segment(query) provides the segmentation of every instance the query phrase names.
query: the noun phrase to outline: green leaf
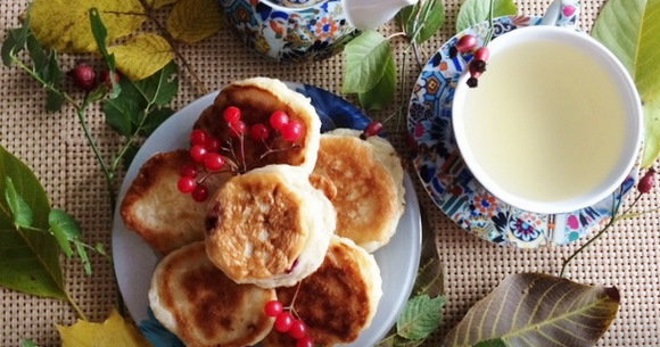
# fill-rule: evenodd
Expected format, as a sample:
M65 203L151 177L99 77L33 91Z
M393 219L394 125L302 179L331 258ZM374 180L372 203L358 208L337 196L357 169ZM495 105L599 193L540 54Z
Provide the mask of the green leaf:
M61 248L69 258L73 253L70 243L80 238L82 234L79 224L75 220L75 219L63 210L56 209L52 209L49 214L49 220L50 230L58 242Z
M441 0L428 0L426 1L419 1L417 5L422 4L420 9L416 27L413 33L413 39L416 43L420 44L432 38L445 22L445 12L443 4Z
M390 51L385 62L386 68L380 81L370 90L366 92L358 94L360 103L365 110L379 110L383 108L394 100L396 88L396 80L397 74L395 60Z
M31 228L33 221L33 213L30 207L16 190L11 177L7 176L5 178L5 200L12 214L14 226Z
M610 49L619 59L628 70L636 84L644 105L646 135L642 166L651 166L660 155L660 64L656 64L660 57L660 0L610 0L603 7L592 29L592 35Z
M57 55L55 51L51 51L49 55L48 63L44 70L44 79L49 81L56 88L60 88L64 76L61 70L57 59ZM60 110L65 100L64 95L48 90L47 93L46 107L47 111L52 112L56 112Z
M25 48L28 34L28 26L24 24L24 26L12 29L9 30L7 36L0 49L0 52L2 59L4 65L9 66L13 63L13 58L21 51Z
M106 122L111 128L121 135L129 137L136 131L138 124L138 118L144 111L148 104L146 100L137 88L134 83L127 78L122 78L119 83L121 91L117 98L105 100L102 107L105 114Z
M156 114L153 121L149 119L149 114L157 107L169 104L178 92L177 64L170 63L153 75L143 80L135 82L123 77L120 81L121 94L116 98L104 101L103 106L107 124L120 134L129 137L133 136L137 132L145 132L144 129L159 125L162 118L168 111Z
M123 157L123 161L122 162L125 169L129 168L131 163L139 150L139 147L135 145L131 144L127 149Z
M419 10L419 1L417 4L404 7L397 14L395 18L397 24L401 29L401 30L405 32L408 37L412 37L412 33L414 32L415 20L414 22L415 17L414 16Z
M174 114L174 110L170 108L162 108L153 111L148 115L144 125L141 132L142 136L148 136L159 126L172 115Z
M431 298L427 295L423 294L411 298L407 303L397 322L397 334L400 336L410 340L418 340L426 338L440 326L442 318L442 314L441 310L445 303L445 298L441 296L435 298Z
M88 254L87 253L86 246L83 242L76 240L74 243L78 257L80 258L84 269L86 274L89 275L92 273L92 269Z
M493 340L489 340L481 342L480 342L473 346L474 347L507 347L503 340L499 339L491 339Z
M608 328L615 317L619 308L620 296L617 289L598 286L586 286L566 279L538 273L523 273L509 276L485 298L475 304L463 319L446 337L445 346L503 346L497 339L509 346L548 346L585 347L594 345Z
M109 96L110 100L115 98L120 94L121 89L118 83L115 83L116 65L114 54L109 54L107 46L107 38L108 34L107 29L101 18L97 8L92 8L89 12L89 18L94 40L102 57L105 62L109 72L109 78L111 85Z
M489 19L490 13L490 1L486 0L465 0L461 6L456 21L456 31L460 32L474 25ZM517 14L518 8L513 0L494 0L493 7L493 17L497 17Z
M146 79L136 82L136 87L144 96L146 100L155 105L161 107L170 104L178 92L179 83L177 75L178 71L177 65L173 62L166 65L160 70Z
M7 178L11 178L17 194L21 196L33 212L32 228L44 231L26 230L15 227L9 207L1 200L0 205L0 286L28 294L65 300L65 296L62 272L59 261L60 249L55 239L47 231L49 226L48 219L50 208L45 191L32 172L27 166L0 146L0 191L5 191Z
M31 340L27 339L23 339L21 342L21 347L39 347L36 343Z
M107 256L108 255L105 247L104 244L99 242L95 244L94 249L97 253L103 255L103 256Z
M387 67L387 58L391 51L389 41L378 32L370 30L365 32L347 44L345 48L346 60L346 65L342 91L345 93L363 93L368 91L375 87L381 79Z

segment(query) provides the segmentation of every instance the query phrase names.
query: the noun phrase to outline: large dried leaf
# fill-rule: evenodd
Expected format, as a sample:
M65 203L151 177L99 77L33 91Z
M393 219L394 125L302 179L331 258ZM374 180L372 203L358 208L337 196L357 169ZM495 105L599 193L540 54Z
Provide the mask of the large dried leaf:
M89 18L89 9L97 8L108 31L108 38L109 42L125 36L137 30L146 18L143 14L144 10L139 0L106 0L102 1L88 0L34 0L30 9L30 22L31 28L38 40L46 46L67 53L94 52L97 48L96 44L92 35Z
M166 23L168 32L176 39L188 43L194 43L202 40L218 32L221 28L222 16L219 2L215 0L181 0L176 3L169 16Z
M610 0L603 8L593 27L592 35L610 49L621 61L626 67L635 81L641 97L645 105L644 109L646 121L646 137L643 161L643 166L650 166L660 155L660 65L657 61L660 61L660 0Z
M71 326L57 326L62 342L62 347L114 347L118 346L125 347L147 347L151 346L139 333L133 325L127 322L114 309L107 320L102 323L94 323L80 320L75 324Z
M132 80L141 80L150 76L160 70L173 60L174 56L173 49L164 38L156 34L149 33L139 35L122 45L114 46L109 48L109 52L115 56L116 64L117 69Z
M620 297L617 289L599 286L593 287L576 283L566 279L543 274L524 273L509 276L488 296L474 305L460 323L447 336L445 346L515 346L574 347L592 346L602 336L616 316L619 306Z
M62 273L59 260L60 249L54 237L46 232L16 227L13 212L17 207L10 208L4 199L0 199L0 286L28 294L66 300ZM24 205L21 210L28 206L32 213L29 223L33 229L49 230L48 217L50 207L45 191L32 172L27 166L0 146L0 197L9 189L15 191L9 194L19 196ZM8 188L6 184L10 179L13 188Z

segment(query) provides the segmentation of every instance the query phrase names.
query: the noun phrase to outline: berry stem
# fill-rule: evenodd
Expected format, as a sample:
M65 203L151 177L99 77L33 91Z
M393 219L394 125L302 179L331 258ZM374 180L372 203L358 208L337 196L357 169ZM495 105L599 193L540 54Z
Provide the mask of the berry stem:
M483 46L485 46L492 40L494 33L494 0L490 0L489 5L489 19L488 17L489 23L489 27L488 34L484 42Z

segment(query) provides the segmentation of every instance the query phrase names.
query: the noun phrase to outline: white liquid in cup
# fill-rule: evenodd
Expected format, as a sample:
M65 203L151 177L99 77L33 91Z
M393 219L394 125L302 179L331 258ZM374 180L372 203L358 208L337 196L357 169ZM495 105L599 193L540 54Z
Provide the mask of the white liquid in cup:
M608 52L593 49L591 39L564 29L549 27L536 27L517 30L493 41L491 47L493 51L485 73L479 77L478 88L458 85L454 105L454 124L458 145L467 164L480 182L492 193L511 205L534 212L549 213L569 212L595 203L609 194L620 184L631 169L638 152L641 135L641 114L639 100L631 81L621 66ZM458 83L465 84L465 76Z

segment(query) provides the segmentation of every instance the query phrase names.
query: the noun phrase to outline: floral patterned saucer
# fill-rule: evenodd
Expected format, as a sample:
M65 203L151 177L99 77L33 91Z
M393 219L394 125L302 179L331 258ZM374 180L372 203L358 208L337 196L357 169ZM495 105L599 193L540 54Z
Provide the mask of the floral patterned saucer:
M410 102L407 123L408 129L418 147L413 163L420 179L435 204L451 219L461 227L483 239L501 245L508 245L523 248L534 248L547 245L564 245L577 240L595 230L599 229L611 218L612 208L629 192L637 177L637 168L632 172L619 189L608 198L590 207L569 213L549 215L533 213L515 208L499 200L491 194L479 183L466 166L459 152L452 129L452 104L456 83L471 57L449 57L449 49L465 34L475 35L481 45L488 32L487 22L467 29L453 37L440 48L424 67L414 87ZM494 22L494 37L522 27L541 24L542 17L513 16L497 18ZM520 157L520 165L525 165L525 159Z

